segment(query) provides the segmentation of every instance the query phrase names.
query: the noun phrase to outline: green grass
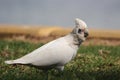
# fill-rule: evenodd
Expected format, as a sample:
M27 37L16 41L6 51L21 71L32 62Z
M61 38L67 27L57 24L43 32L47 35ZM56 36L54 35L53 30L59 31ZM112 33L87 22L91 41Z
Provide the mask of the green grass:
M76 58L66 65L64 71L60 73L53 69L51 70L49 70L49 76L48 74L49 80L120 80L120 46L104 46L102 45L98 46L94 46L88 45L90 46L81 46L76 57ZM36 69L32 67L25 66L19 65L8 65L4 63L5 60L14 59L15 59L24 55L39 47L43 45L44 44L38 43L40 44L35 44L26 42L18 41L10 41L0 40L0 80L45 80L47 75L46 74L44 71ZM101 49L105 51L109 51L109 54L106 54L100 55L98 51Z

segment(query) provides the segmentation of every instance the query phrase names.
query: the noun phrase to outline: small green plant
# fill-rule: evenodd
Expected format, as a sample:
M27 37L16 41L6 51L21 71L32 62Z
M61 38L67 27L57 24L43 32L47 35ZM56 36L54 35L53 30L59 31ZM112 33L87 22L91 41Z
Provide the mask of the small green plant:
M84 46L82 45L78 51L78 53L74 60L73 60L65 66L65 70L63 72L59 72L53 69L49 71L48 79L51 80L120 80L120 46L106 46L102 45L98 46L94 45L95 46L88 45L90 46ZM20 41L12 41L0 40L0 80L45 80L46 78L46 73L43 71L32 67L20 65L8 65L4 63L5 60L14 59L18 58L26 54L43 45L44 44L39 43L39 44L32 43ZM110 53L108 54L104 53L106 52ZM102 52L102 56L101 54Z

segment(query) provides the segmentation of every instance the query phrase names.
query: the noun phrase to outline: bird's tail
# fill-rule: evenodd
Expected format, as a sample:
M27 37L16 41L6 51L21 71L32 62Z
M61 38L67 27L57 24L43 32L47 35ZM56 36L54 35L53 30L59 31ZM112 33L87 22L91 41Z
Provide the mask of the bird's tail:
M4 62L7 64L28 64L28 63L21 59L17 59L15 60L10 60Z
M16 64L14 60L9 60L4 62L7 64Z

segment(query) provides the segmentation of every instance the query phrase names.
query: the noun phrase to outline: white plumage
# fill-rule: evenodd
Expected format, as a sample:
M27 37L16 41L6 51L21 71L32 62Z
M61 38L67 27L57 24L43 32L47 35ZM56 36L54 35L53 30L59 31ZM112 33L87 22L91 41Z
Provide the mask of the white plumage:
M30 53L22 57L15 60L4 61L6 62L4 63L11 64L16 64L31 65L38 68L43 69L56 68L60 70L63 70L64 69L64 65L70 61L74 58L80 45L85 39L86 37L85 38L85 33L89 34L87 33L89 32L82 32L82 30L79 34L78 32L79 28L80 30L85 29L87 29L87 25L81 20L77 18L75 21L76 25L76 26L71 33L65 36L52 41L46 44Z

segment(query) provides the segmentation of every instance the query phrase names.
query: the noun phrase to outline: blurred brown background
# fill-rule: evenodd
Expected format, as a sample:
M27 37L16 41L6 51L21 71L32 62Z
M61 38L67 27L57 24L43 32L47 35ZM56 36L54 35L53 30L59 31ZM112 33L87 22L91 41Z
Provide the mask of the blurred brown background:
M61 37L70 33L68 32L71 32L72 28L66 28L55 26L27 26L23 25L25 26L21 25L0 25L0 39L11 40L20 40L32 42L36 43L39 42L45 43L50 41L59 37ZM90 29L89 32L90 34L86 41L82 44L87 45L101 45L99 44L108 45L120 45L120 30L110 30L94 29Z

